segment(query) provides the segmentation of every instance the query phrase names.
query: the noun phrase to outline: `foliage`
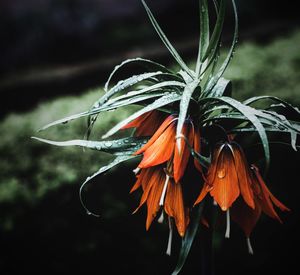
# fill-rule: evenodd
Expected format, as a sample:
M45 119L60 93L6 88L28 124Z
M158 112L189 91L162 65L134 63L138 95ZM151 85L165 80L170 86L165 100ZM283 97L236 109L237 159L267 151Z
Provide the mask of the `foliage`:
M83 153L81 149L75 148L62 149L48 147L29 139L33 131L48 122L59 118L64 115L77 113L88 108L91 102L97 100L100 91L94 91L79 97L71 97L44 104L31 113L19 115L11 114L1 124L2 135L1 156L6 160L1 162L1 194L0 198L1 204L34 203L42 199L46 193L52 192L64 184L77 184L79 179L83 179L86 175L94 172L110 158L105 154L100 155L87 151ZM300 39L299 32L292 36L278 41L268 46L260 46L250 43L240 46L235 59L224 76L233 79L234 95L238 99L243 100L250 95L257 95L266 94L276 96L280 95L282 99L288 100L299 106L298 88L299 70L299 52L295 46ZM81 139L85 128L80 121L75 121L70 124L54 127L48 130L46 137L60 140ZM121 111L112 112L105 116L101 116L96 130L91 135L91 139L103 134L105 129L127 117L136 109L121 109ZM1 222L10 229L11 224L4 215ZM284 48L286 53L283 57L279 54ZM12 168L11 163L15 163Z
M156 165L166 162L165 158L158 158L158 152L152 154L153 165L143 167L139 163L139 168L148 168L155 165L157 170L143 170L136 181L144 177L147 183L141 183L144 193L140 206L149 198L150 202L147 201L148 213L146 228L150 225L158 210L162 206L163 211L168 214L170 232L167 254L169 254L173 231L172 218L174 218L178 232L183 238L177 266L172 274L176 275L181 271L195 237L201 218L205 217L202 213L194 217L188 226L190 208L183 202L183 198L178 169L182 169L182 176L186 166L179 162L190 157L185 150L186 145L195 159L195 165L203 174L203 170L208 169L199 198L195 203L200 203L199 210L205 202L203 194L210 192L223 211L226 211L227 227L225 236L229 237L230 224L229 208L241 193L250 220L245 220L246 215L241 215L238 222L245 232L250 253L252 252L249 236L261 213L261 209L268 214L280 220L273 208L271 201L282 210L289 210L275 198L267 188L255 165L250 167L257 172L251 172L241 147L237 145L228 145L233 138L243 145L243 138L249 143L248 135L255 138L263 153L256 157L255 163L263 161L266 175L270 162L270 143L277 142L288 144L297 152L297 137L300 132L300 110L280 98L272 96L255 96L242 101L232 98L231 81L222 77L234 54L238 33L238 20L235 0L231 2L235 21L231 46L223 59L220 56L222 32L226 12L227 0L213 1L217 21L211 30L208 4L207 0L199 1L200 15L200 36L197 60L194 69L188 66L165 35L146 3L142 0L145 9L154 28L179 67L180 71L173 71L158 63L141 58L127 60L115 67L104 87L105 93L87 110L52 122L41 128L41 131L57 125L66 123L84 117L88 119L86 137L89 139L96 120L106 112L133 105L137 105L141 107L116 124L102 136L102 139L111 138L132 123L137 129L147 115L156 110L172 115L172 122L176 120L176 148L169 150L171 155L163 171ZM154 145L152 136L140 137L129 133L129 137L103 141L78 139L66 141L55 141L39 138L34 138L53 145L64 146L79 146L109 153L117 157L111 163L103 167L85 180L80 189L81 202L89 214L92 214L85 205L81 197L81 192L86 183L122 162L139 157L143 153L143 161L146 157L147 140ZM146 67L147 70L120 80L116 77L117 73L132 63L136 63ZM192 139L185 135L186 123L191 123L194 132ZM169 206L164 206L165 192L178 197L169 199ZM258 204L257 191L260 187L265 200ZM218 173L222 171L214 188L213 183L216 176L211 177L209 173ZM166 179L164 185L158 182L161 178L160 173L164 171ZM221 143L217 153L213 151L217 142ZM158 194L162 194L159 201L150 194ZM216 139L216 128L223 133ZM170 184L170 177L177 182ZM253 213L248 211L249 206L253 209ZM196 136L199 130L202 136ZM161 132L162 140L166 139ZM274 132L277 136L273 141ZM164 191L173 189L178 191ZM188 229L185 235L187 225Z

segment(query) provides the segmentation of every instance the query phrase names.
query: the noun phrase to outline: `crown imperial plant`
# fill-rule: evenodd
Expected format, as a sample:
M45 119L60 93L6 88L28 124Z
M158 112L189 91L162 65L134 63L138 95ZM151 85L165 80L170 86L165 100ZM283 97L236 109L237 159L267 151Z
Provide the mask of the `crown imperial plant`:
M173 234L179 234L182 239L178 262L172 275L178 274L182 268L188 255L199 226L207 226L215 229L217 222L207 218L205 210L210 207L217 213L220 220L224 220L224 236L229 238L231 220L237 223L245 233L249 253L253 253L250 238L251 233L262 213L281 222L277 209L284 211L290 210L272 194L263 178L261 170L267 171L270 160L270 143L274 141L269 133L276 133L290 136L290 145L297 151L297 136L300 132L299 122L300 113L297 108L279 98L271 96L254 96L242 102L232 98L230 80L224 78L223 74L231 60L236 46L238 33L238 20L235 2L226 0L214 1L200 0L200 35L198 53L194 69L187 65L165 35L146 3L141 1L156 31L181 70L175 72L161 64L144 58L137 58L125 60L112 71L104 88L105 92L92 106L89 110L55 121L45 126L41 130L84 117L88 118L86 140L52 141L35 137L36 140L59 146L80 146L112 154L116 157L112 162L100 169L82 184L80 192L87 182L123 162L140 157L140 161L134 172L137 176L131 192L141 189L142 193L139 204L134 213L142 207L147 207L146 227L147 231L155 219L162 223L165 219L169 227L167 254L171 255ZM129 116L112 127L97 141L89 140L90 133L100 114L109 116L109 111L124 108L130 105L136 105L141 107ZM232 42L224 59L220 58L222 32L226 10L229 6L232 8L235 22L233 31ZM258 137L261 155L256 160L248 160L243 143L250 135ZM148 70L137 75L122 80L115 81L116 72L134 63ZM120 139L112 139L117 132L125 133L124 129L132 129L131 134ZM208 4L211 4L215 14L215 24L211 27ZM194 178L184 176L187 170L193 171ZM264 104L264 108L255 107L257 103Z

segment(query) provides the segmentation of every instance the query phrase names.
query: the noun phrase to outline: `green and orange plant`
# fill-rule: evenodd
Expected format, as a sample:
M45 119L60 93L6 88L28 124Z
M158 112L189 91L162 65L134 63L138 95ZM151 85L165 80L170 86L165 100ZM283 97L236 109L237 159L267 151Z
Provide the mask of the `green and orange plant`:
M172 274L177 275L183 267L200 224L214 229L221 223L209 217L207 209L212 208L220 221L224 221L224 236L229 238L231 220L237 223L245 233L249 252L253 253L250 238L251 233L262 213L282 222L275 208L285 211L290 210L271 193L262 175L267 173L270 160L270 144L277 141L288 143L297 151L297 137L300 132L300 110L279 98L271 96L254 96L242 102L232 98L231 81L222 77L234 54L238 33L238 19L235 1L214 0L211 4L216 20L212 28L208 0L200 0L200 36L198 53L194 69L187 65L165 35L146 3L141 1L157 33L181 69L175 72L161 64L142 58L129 59L116 66L110 75L104 88L105 92L92 106L89 110L61 119L44 126L41 130L76 119L88 117L86 140L54 141L37 138L35 139L51 144L61 146L79 146L109 153L115 156L114 160L86 179L80 190L93 178L121 163L138 157L140 161L135 171L136 181L130 192L141 188L142 192L140 203L135 211L146 205L147 209L146 230L156 218L160 223L166 218L169 229L169 239L166 254L171 254L172 237L176 229L182 239L182 243L177 266ZM130 105L138 105L139 109L107 131L100 140L89 140L90 134L100 115L109 115L108 111L124 108ZM232 7L235 21L231 45L224 59L220 57L221 41L226 9L228 5ZM132 64L140 65L145 71L122 80L115 81L116 72ZM257 153L250 158L246 153L245 144L253 141L253 148ZM131 135L117 139L112 138L114 134L126 131L123 129L132 129ZM193 177L186 176L188 170L193 172Z

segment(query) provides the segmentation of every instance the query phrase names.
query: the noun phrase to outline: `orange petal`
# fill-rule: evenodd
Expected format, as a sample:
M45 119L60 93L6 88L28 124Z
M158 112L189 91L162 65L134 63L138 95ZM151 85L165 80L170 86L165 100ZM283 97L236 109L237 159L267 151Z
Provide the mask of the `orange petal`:
M175 129L176 125L175 124L171 124L165 130L156 140L151 146L147 148L145 152L142 160L138 167L143 168L158 165L170 159L172 155L174 150L175 140Z
M168 187L165 200L164 207L165 211L169 216L174 218L175 222L179 235L183 237L185 234L187 226L189 222L189 219L187 211L184 206L181 184L182 183L176 183L172 181L170 181Z
M173 120L174 122L174 118L172 115L168 116L157 130L147 143L137 151L133 154L136 155L138 155L142 153L148 149L162 134L170 124L171 124Z
M233 220L242 228L246 236L249 237L259 218L261 214L261 208L258 203L255 204L255 208L254 209L249 207L243 200L237 200L233 205L230 210L230 214L232 219Z
M211 185L210 187L207 183L205 183L199 195L194 204L194 206L202 201L210 190L211 189Z
M254 168L253 184L260 186L262 193L261 191L261 196L259 200L260 203L263 211L265 213L271 217L278 220L280 222L282 222L280 218L274 208L272 202L283 211L288 211L289 209L284 205L277 199L276 199L267 187L262 177L261 176L257 167L253 166Z
M143 172L143 176L140 181L138 180L143 187L143 194L140 201L139 205L135 211L132 213L136 213L143 204L147 201L148 197L153 185L157 183L156 182L160 180L161 176L161 168L158 168L157 167L153 168L143 169L141 173Z
M142 169L139 175L135 176L137 177L137 180L133 187L131 188L130 193L134 192L136 190L141 186L143 187L143 191L145 189L145 185L144 183L149 181L153 173L153 169L149 169L151 168L147 169Z
M151 189L148 196L147 197L147 213L146 226L146 230L148 230L154 218L155 218L160 207L159 204L160 198L162 193L165 180L165 173L160 169L157 176L153 182Z
M219 205L224 212L232 205L232 203L236 200L240 193L238 182L238 178L233 157L230 149L228 145L225 145L220 153L214 178L214 181L208 183L212 186L212 190L210 192L211 196L213 196L215 200Z
M254 209L255 207L253 192L251 186L251 176L248 163L244 154L241 148L237 143L233 142L228 146L232 146L236 170L238 175L239 185L242 197L249 206Z
M175 146L174 158L173 163L174 179L177 184L184 174L190 155L190 151L187 144L185 139L181 138L180 140L181 144L181 151L179 154L178 147L179 146ZM182 133L187 139L190 146L193 146L193 141L194 135L193 130L190 123L185 123L183 127Z
M151 111L149 116L137 127L135 134L135 136L152 136L160 126L163 122L166 117L167 116L163 113L159 111L153 110L155 111Z
M148 112L138 117L121 128L122 129L135 128L140 126L151 114L151 112Z
M210 165L207 174L207 182L212 183L214 181L216 174L217 166L220 154L224 148L225 144L217 144L217 145L214 150L211 164Z
M198 127L195 129L194 138L194 151L198 153L199 155L200 153L201 139L200 135L200 131ZM196 159L194 159L194 164L197 170L202 173L202 168L198 160Z

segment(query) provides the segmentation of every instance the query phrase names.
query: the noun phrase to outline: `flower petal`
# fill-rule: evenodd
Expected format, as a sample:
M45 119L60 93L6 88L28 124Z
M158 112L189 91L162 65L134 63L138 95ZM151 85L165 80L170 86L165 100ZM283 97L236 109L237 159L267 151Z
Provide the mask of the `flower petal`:
M210 186L206 183L205 182L200 193L194 204L194 206L202 201L210 190L211 190L211 186Z
M152 112L148 112L138 117L127 124L120 129L136 128L143 124L144 121L148 119L148 118L151 114L153 111Z
M151 192L152 187L156 182L160 180L161 176L161 168L155 167L156 168L151 168L143 169L140 174L136 184L135 185L138 183L140 187L142 184L143 190L143 194L140 201L139 205L135 210L133 213L136 213L139 209L147 200L149 196L150 190Z
M184 174L190 155L190 151L185 139L181 138L180 140L181 144L180 149L181 147L181 151L179 154L178 146L175 146L174 158L173 163L174 179L177 184ZM182 132L182 133L187 139L188 143L192 146L193 146L194 132L189 122L186 122L183 127Z
M274 208L272 202L283 211L288 211L289 209L276 198L275 197L270 191L266 185L262 177L259 172L258 168L256 166L252 165L254 173L253 178L253 183L261 188L261 196L258 196L263 212L270 216L271 217L278 220L280 222L282 222L280 218Z
M163 113L159 111L154 110L154 111L149 112L150 114L137 128L135 134L135 136L152 136L160 126L163 122L166 117L167 116Z
M215 175L209 174L214 177L214 180L211 182L209 178L208 179L209 184L212 185L212 189L210 192L211 196L213 196L215 200L219 205L223 211L227 210L237 198L239 196L240 192L238 184L238 178L232 153L228 146L225 145L219 156L217 165Z
M170 124L171 124L173 120L174 122L174 118L172 115L168 116L157 130L153 135L148 142L137 151L133 154L138 155L146 151L162 134Z
M153 169L149 168L150 169L142 169L139 175L135 176L137 177L137 179L133 187L131 188L130 193L134 192L136 190L141 186L142 186L144 191L145 187L145 182L149 182L150 179L153 174Z
M140 168L144 168L161 164L161 163L165 162L170 159L172 155L174 150L175 140L175 124L170 124L165 130L155 141L152 145L148 147L144 153L143 159L142 160L138 166Z
M179 235L183 237L185 234L187 226L189 222L189 218L188 215L187 210L184 206L182 191L181 183L175 183L174 181L170 181L168 187L165 200L164 207L165 211L169 216L174 218L175 222Z
M147 213L146 226L146 230L148 230L153 220L156 216L158 211L159 211L160 207L159 203L161 195L163 190L165 178L165 173L161 170L160 169L160 173L158 173L156 178L151 187L151 189L148 196L147 197Z
M237 143L233 142L229 145L232 146L235 165L238 177L241 194L246 203L252 208L254 209L255 207L253 192L251 186L251 176L248 163L244 154L244 153L241 148Z
M249 237L259 218L261 214L261 209L260 205L256 202L254 209L248 206L243 200L239 199L232 206L230 211L232 220L234 220L243 230L246 236Z

